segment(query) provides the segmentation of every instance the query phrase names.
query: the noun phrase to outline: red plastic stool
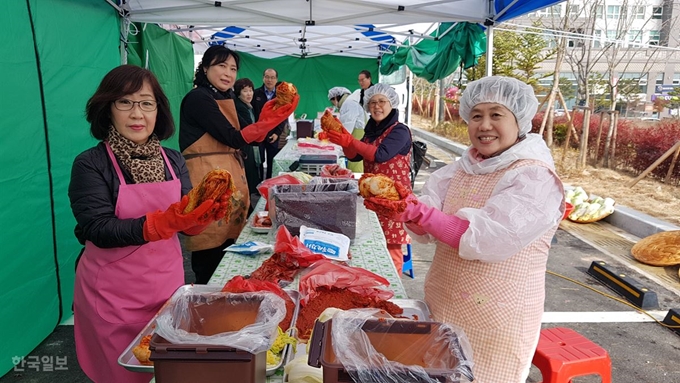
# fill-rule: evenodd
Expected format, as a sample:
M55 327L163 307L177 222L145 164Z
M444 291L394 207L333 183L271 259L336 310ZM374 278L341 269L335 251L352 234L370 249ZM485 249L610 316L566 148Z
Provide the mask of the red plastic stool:
M603 383L611 383L611 361L607 351L575 331L567 328L548 328L541 331L537 349L531 363L541 371L543 378L543 383L570 383L572 379L579 376L595 374L599 374Z

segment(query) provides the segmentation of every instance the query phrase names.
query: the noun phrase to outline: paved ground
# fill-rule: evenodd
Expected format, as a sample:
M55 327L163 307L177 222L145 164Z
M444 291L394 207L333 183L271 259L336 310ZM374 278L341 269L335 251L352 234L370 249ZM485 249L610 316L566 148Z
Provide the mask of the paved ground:
M567 231L570 227L566 225L556 233L548 264L549 273L546 278L546 315L543 327L567 327L575 330L602 346L609 352L612 360L613 383L669 383L680 382L680 336L654 322L642 321L634 314L635 310L588 288L593 288L603 293L614 294L585 272L593 261L602 260L643 284L657 293L660 307L652 313L662 317L669 308L680 308L679 286L677 280L659 279L639 267L628 259ZM0 383L19 382L41 383L46 382L54 383L59 382L72 383L89 382L77 365L73 342L73 326L60 326L30 354L35 357L59 356L67 358L67 371L10 371L0 379ZM413 244L414 279L404 275L402 279L409 297L416 299L423 299L423 282L431 263L435 246ZM415 186L418 191L427 175L437 168L453 159L452 153L439 149L430 142L428 152L432 159L432 169L422 169ZM541 382L540 373L533 367L527 383ZM575 378L572 383L590 383L601 382L596 377ZM193 275L188 271L187 282L193 281Z

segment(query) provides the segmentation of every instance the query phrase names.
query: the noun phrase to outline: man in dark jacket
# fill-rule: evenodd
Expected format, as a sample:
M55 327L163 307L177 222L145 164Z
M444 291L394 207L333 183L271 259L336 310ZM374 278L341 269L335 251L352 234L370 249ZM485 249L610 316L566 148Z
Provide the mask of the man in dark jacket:
M287 121L283 121L268 133L267 138L259 145L259 151L262 162L259 169L261 179L272 178L272 172L273 158L279 152L278 141ZM254 91L252 104L256 122L264 105L264 104L276 96L276 86L278 82L278 72L272 68L267 68L263 74L263 85ZM266 174L265 176L263 166L265 157L267 166Z

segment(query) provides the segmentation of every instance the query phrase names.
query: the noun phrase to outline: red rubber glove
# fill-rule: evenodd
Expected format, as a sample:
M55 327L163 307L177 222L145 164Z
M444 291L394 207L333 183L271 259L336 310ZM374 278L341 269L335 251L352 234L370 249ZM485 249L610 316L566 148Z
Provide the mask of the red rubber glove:
M326 132L330 141L333 143L345 148L349 147L354 138L346 129L342 124L337 117L333 116L333 117L340 126L342 126L342 131L338 132L334 130L330 130Z
M211 211L215 211L214 216L213 214L214 221L218 221L224 218L229 210L230 203L230 199L227 194L223 194L218 200L214 202ZM197 235L204 231L211 223L206 224L200 225L184 230L183 233L190 236Z
M186 194L180 202L174 203L165 211L158 211L146 214L146 220L143 226L143 236L146 241L152 241L165 240L170 238L178 232L184 231L199 226L206 225L213 221L220 204L215 204L213 200L207 200L200 205L194 210L187 214L182 213L184 209L189 203L189 198Z
M273 99L265 103L259 117L258 121L249 125L240 131L246 143L261 142L267 138L269 132L286 119L295 111L299 102L299 95L295 95L291 103L282 106L274 110L275 100Z
M360 140L355 139L351 142L350 149L354 151L360 155L366 160L375 161L375 155L377 151L378 147L368 143L366 143Z

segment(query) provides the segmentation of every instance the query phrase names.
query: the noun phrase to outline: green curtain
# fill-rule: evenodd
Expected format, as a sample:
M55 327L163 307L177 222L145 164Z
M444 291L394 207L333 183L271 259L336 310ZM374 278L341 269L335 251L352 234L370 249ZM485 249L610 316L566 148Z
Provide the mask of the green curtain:
M67 191L74 156L95 144L89 133L89 127L83 116L85 104L96 88L103 75L120 62L118 15L107 2L86 0L26 0L0 2L0 24L6 38L0 46L0 85L5 92L0 108L0 125L4 134L0 146L0 167L5 170L0 177L0 217L3 266L0 270L0 277L6 287L0 295L0 336L3 346L0 350L0 376L12 368L13 357L26 355L51 333L60 320L70 318L75 270L74 263L81 247L73 235L75 223L68 200Z
M128 36L127 55L127 63L146 68L155 74L169 100L177 132L179 128L179 112L182 99L192 88L194 71L193 47L191 41L184 37L166 30L154 24L140 23L133 23L130 27L130 32ZM178 133L163 143L164 146L178 149Z
M423 40L414 45L409 45L408 40L403 43L405 46L399 48L391 47L391 53L383 54L380 72L385 75L392 73L403 65L407 65L415 75L431 82L444 78L452 73L461 65L465 69L476 65L479 56L486 52L486 36L480 24L465 22L443 23L429 35L433 37L444 36L433 40Z
M328 90L336 86L343 86L352 91L358 88L358 75L361 70L370 70L374 84L378 82L378 65L376 59L358 58L329 55L308 58L284 57L269 59L257 57L247 53L238 52L241 59L238 78L249 78L257 88L263 85L263 73L266 68L275 68L279 74L279 80L293 83L297 88L300 95L300 102L295 114L296 119L305 113L308 119L316 118L317 113L332 106L328 99Z

